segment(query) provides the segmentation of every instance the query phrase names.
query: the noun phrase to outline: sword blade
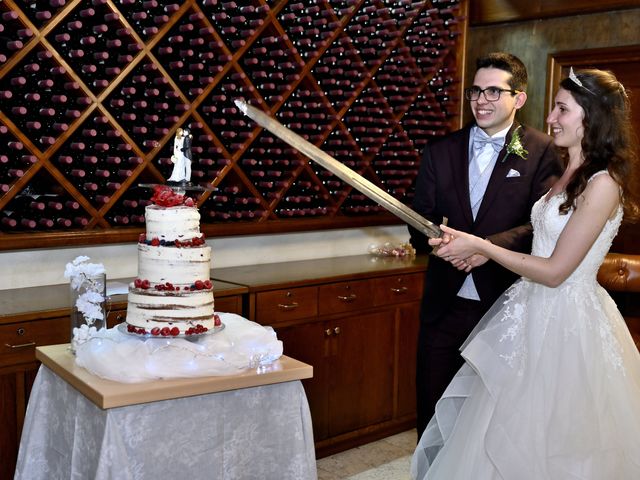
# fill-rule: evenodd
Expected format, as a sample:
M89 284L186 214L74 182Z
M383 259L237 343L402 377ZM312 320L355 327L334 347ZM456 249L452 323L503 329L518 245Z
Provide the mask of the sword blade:
M264 128L285 142L322 166L369 198L375 201L388 211L414 227L429 237L434 238L440 237L442 233L438 226L426 219L391 195L295 133L267 114L241 100L235 100L235 104L242 112Z

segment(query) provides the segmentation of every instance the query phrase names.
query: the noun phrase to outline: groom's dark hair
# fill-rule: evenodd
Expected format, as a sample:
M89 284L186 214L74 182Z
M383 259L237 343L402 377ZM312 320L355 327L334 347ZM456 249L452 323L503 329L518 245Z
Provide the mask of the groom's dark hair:
M526 67L520 59L514 55L503 52L493 52L477 59L476 64L476 70L483 68L495 68L503 70L511 74L511 78L508 82L512 89L522 91L526 91L528 78Z

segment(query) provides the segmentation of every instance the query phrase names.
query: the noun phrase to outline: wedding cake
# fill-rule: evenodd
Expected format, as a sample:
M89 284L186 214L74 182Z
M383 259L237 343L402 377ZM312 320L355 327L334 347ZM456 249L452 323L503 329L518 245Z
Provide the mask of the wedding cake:
M159 336L195 335L205 333L219 324L219 317L214 314L214 298L210 275L211 249L205 242L204 235L200 233L200 215L193 200L178 193L168 186L156 186L151 204L145 208L146 233L141 235L138 244L138 276L129 288L126 323L129 333Z

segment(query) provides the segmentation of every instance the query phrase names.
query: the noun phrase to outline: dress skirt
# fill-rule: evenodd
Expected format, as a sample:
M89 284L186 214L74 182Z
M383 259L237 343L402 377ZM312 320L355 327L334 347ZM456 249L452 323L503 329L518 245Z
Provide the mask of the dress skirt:
M568 281L554 289L523 279L516 282L490 309L462 349L466 363L459 371L436 406L436 412L420 440L412 461L411 471L413 478L449 480L629 480L640 479L640 356L623 319L611 297L594 279L586 281Z

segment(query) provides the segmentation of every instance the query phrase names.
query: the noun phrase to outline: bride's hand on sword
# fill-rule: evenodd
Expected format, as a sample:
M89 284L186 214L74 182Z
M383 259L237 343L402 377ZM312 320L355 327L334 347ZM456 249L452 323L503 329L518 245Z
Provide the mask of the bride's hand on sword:
M435 247L434 254L451 263L455 268L469 272L472 269L485 263L488 259L482 255L477 254L477 242L482 240L480 238L442 225L441 228L444 234L441 239L430 239L429 244Z

